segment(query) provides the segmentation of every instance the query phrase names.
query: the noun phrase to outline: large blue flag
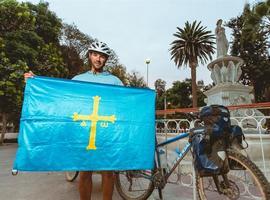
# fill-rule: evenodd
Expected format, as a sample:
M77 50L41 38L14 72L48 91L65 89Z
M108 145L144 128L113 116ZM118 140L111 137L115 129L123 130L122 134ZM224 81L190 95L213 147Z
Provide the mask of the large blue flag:
M116 170L149 169L153 168L154 159L155 137L155 91L148 89L129 88L127 87L84 82L42 77L29 78L26 85L18 140L19 144L14 165L14 170L30 171L87 170Z

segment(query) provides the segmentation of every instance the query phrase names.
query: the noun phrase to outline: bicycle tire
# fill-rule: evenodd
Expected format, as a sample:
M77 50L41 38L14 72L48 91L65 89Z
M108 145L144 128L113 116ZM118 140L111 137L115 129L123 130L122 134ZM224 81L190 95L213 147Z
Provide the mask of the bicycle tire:
M125 200L144 200L148 198L152 193L154 189L154 185L152 181L149 179L143 176L144 172L150 174L149 177L150 178L152 174L152 170L144 170L146 171L140 170L142 171L122 171L116 172L115 186L120 196ZM140 192L139 195L135 193Z
M65 175L66 181L71 182L72 182L78 177L79 173L79 171L68 171L64 173L66 174Z
M218 200L227 199L246 199L251 197L252 199L263 199L267 200L270 199L270 185L266 178L260 169L248 158L240 153L232 150L228 150L227 154L230 162L234 162L234 166L236 166L236 168L230 170L228 173L229 182L231 183L232 187L232 191L235 190L239 193L238 196L232 197L228 197L227 195L219 194L214 183L212 177L201 177L196 174L196 184L197 192L199 199L203 200L208 199L220 199ZM236 182L232 181L235 177ZM248 178L248 172L251 175ZM212 183L210 182L212 178ZM250 197L247 197L248 194Z

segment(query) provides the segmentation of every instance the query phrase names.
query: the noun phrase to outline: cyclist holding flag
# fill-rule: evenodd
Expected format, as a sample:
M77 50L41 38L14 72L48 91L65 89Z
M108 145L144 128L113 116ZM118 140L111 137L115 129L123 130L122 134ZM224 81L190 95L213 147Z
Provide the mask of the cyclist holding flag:
M82 74L75 76L72 80L101 83L108 84L119 85L123 85L120 79L113 75L108 72L104 72L103 69L111 53L110 49L104 42L94 41L90 46L87 53L90 66L90 70ZM92 171L81 171L80 174L79 186L80 200L91 200L92 184ZM114 186L114 175L112 171L102 171L103 200L111 200L112 198ZM25 79L35 76L31 71L24 74Z

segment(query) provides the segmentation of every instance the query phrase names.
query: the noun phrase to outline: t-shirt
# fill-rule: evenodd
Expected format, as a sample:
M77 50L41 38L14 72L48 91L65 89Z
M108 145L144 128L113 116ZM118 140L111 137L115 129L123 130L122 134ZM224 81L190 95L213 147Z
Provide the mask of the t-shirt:
M119 78L113 75L108 72L94 73L91 71L87 71L87 72L77 75L71 79L74 80L89 82L102 83L106 84L119 85L123 85L123 84Z

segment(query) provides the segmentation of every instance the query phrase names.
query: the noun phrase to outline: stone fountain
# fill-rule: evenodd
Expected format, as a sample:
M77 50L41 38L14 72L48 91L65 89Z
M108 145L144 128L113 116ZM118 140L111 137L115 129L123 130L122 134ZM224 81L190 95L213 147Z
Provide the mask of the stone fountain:
M208 63L208 68L211 72L211 77L215 85L214 87L204 93L207 97L207 105L214 104L219 104L227 106L231 105L235 105L246 104L252 103L254 97L252 93L254 87L246 86L239 82L240 77L242 72L241 67L243 64L243 60L239 57L225 55L218 58L213 61L209 64Z

